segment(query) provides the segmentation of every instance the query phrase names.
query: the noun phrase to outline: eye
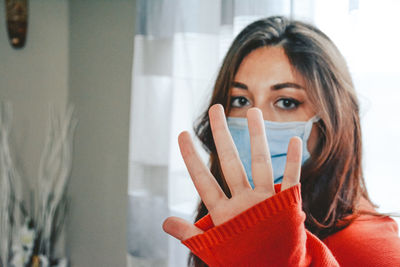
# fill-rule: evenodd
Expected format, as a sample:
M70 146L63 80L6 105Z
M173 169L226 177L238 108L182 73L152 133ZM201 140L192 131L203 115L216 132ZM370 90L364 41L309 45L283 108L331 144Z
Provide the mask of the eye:
M301 103L298 101L294 99L290 98L282 98L284 99L279 99L276 103L276 105L280 108L285 110L289 110L296 109Z
M250 104L249 100L246 100L248 99L242 96L238 96L240 97L232 97L231 100L231 107L238 108L240 108L246 106Z

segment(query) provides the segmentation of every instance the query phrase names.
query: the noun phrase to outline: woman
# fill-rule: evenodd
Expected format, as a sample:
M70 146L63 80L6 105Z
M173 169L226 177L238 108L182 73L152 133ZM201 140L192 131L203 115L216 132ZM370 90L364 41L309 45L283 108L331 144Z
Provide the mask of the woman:
M209 109L203 114L196 127L196 134L210 154L210 171L201 161L187 132L181 133L178 139L183 158L202 201L198 207L197 221L194 225L179 218L169 217L162 226L166 232L182 241L192 252L191 263L197 266L400 266L400 240L395 222L389 217L376 212L367 192L362 172L362 151L359 106L352 81L344 59L330 39L313 26L281 17L272 17L251 23L236 37L225 58L216 81Z

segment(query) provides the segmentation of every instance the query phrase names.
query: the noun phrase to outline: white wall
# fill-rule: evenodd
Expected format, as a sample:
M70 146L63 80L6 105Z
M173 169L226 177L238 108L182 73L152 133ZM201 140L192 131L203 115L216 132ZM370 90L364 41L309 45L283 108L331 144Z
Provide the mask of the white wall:
M74 104L79 121L75 137L71 182L68 190L71 202L67 224L67 252L73 266L126 266L126 225L130 97L131 69L133 53L134 18L135 0L70 0L39 0L29 1L29 23L27 45L23 50L13 50L8 43L4 14L5 0L0 0L0 100L10 100L14 103L13 140L20 165L31 182L35 183L48 115L48 103L54 103L61 112L68 101Z
M56 111L64 111L68 95L68 69L69 55L68 2L64 0L45 0L29 1L29 20L26 46L21 50L16 50L10 46L6 29L5 14L5 0L0 0L0 101L10 101L13 106L13 119L12 123L11 144L15 156L17 167L26 183L24 188L27 207L31 206L28 191L30 186L36 192L41 192L37 187L37 177L40 157L43 148L45 132L48 126L49 110L50 103L55 106ZM57 252L62 251L63 247L61 242Z
M126 266L126 226L128 167L130 94L134 28L134 1L122 0L113 1L99 0L70 0L70 101L76 105L79 119L75 140L73 168L70 192L73 201L71 205L71 216L69 217L67 243L73 266Z
M48 125L49 103L55 104L57 109L63 110L67 101L68 89L68 44L69 31L68 26L68 2L64 0L43 0L29 1L29 20L27 40L25 48L21 50L15 50L9 45L5 19L5 0L0 0L0 100L7 100L13 103L14 114L12 140L13 146L18 158L19 167L23 172L23 176L33 183L37 180L37 174L39 162L39 157L43 147L45 130Z

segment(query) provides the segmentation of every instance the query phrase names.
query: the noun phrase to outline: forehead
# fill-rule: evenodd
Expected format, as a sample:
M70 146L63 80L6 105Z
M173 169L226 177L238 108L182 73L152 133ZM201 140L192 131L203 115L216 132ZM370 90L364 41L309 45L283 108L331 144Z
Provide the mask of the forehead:
M302 77L293 67L290 63L288 57L287 57L283 48L278 46L272 46L270 47L262 47L253 51L243 59L235 76L235 81L238 81L246 83L262 82L267 83L270 85L275 83L288 82L295 82L303 86L305 85Z

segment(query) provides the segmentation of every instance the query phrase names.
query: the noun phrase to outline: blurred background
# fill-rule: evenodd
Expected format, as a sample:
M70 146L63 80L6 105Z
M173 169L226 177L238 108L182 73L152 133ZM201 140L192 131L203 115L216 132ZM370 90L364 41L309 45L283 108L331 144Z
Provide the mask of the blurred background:
M393 0L247 0L35 0L29 1L28 29L25 48L13 49L8 39L5 15L5 0L0 0L0 100L12 102L14 114L11 141L20 170L34 186L44 137L50 103L62 112L70 102L74 106L78 120L73 147L72 169L68 191L70 206L66 220L65 237L61 246L73 266L186 266L188 250L177 241L163 233L161 225L165 217L173 215L193 220L193 213L199 200L180 155L177 140L178 134L184 130L192 131L193 122L206 108L218 67L232 40L241 29L254 20L271 15L283 15L313 23L333 39L348 62L361 103L364 150L364 168L367 184L372 200L379 205L382 212L400 212L400 179L397 168L400 163L399 151L400 123L399 115L400 83L400 38L398 34L400 2ZM203 159L207 163L207 155L197 143Z

